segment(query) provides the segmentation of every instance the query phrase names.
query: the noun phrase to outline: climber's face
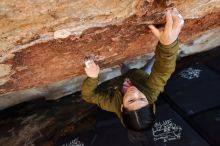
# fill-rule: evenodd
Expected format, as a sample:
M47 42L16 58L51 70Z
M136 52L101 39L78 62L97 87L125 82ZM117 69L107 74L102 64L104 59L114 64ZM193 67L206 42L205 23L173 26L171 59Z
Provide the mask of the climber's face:
M132 111L137 110L149 104L147 99L145 95L134 86L132 86L128 88L123 98L123 103L122 107L129 111Z

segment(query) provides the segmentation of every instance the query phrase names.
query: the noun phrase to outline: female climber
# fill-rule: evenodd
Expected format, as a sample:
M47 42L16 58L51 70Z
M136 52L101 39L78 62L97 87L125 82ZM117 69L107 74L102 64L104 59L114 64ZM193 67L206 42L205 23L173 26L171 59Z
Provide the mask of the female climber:
M167 81L175 69L177 54L179 48L178 39L179 34L184 23L183 17L179 13L176 8L166 10L166 23L164 29L162 30L157 29L155 26L151 25L148 26L153 33L158 39L159 41L156 48L155 53L154 59L151 59L151 65L147 66L144 70L140 69L131 69L124 74L120 76L112 86L115 86L112 90L111 95L107 90L103 90L102 84L98 85L98 78L100 70L99 66L95 62L91 60L86 63L85 71L88 77L84 81L82 87L82 97L85 101L96 104L103 109L112 112L116 113L122 124L124 126L128 129L128 136L131 141L143 141L147 138L143 135L147 131L153 126L155 119L155 114L156 110L155 103L159 94L163 91ZM152 66L152 70L148 68Z

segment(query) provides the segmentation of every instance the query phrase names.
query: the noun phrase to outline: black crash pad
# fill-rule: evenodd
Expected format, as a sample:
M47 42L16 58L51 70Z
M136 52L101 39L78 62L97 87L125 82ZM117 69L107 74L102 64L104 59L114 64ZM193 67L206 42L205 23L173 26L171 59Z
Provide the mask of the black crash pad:
M83 131L79 133L71 135L68 136L59 140L58 141L56 145L59 146L68 146L71 144L78 144L80 146L142 146L142 145L130 143L127 136L127 131L121 124L119 120L116 116L115 114L101 110L99 110L96 114L96 124L93 128L86 131Z
M208 66L215 71L219 73L220 73L220 57L216 57L218 58L215 58L207 62L206 65Z
M113 124L108 126L96 129L92 129L88 131L84 131L84 132L68 136L68 137L63 138L57 142L56 146L142 146L140 145L135 145L130 143L127 137L126 129L122 128L121 125L117 124Z
M171 77L166 86L164 92L169 102L170 102L178 107L182 112L188 116L196 113L201 112L220 105L220 85L219 87L220 79L220 75L217 73L213 71L204 65L199 64L195 64L175 72Z
M84 146L149 146L147 145L154 146L185 146L209 146L206 141L201 138L178 114L170 108L168 104L161 99L157 104L157 117L156 122L154 126L148 133L148 144L142 143L133 144L129 142L127 135L127 131L120 123L120 122L114 114L104 111L98 112L97 117L96 116L97 121L96 126L92 129L83 132L78 134L74 134L59 142L59 146L65 145L72 143L84 144Z
M95 129L92 129L84 131L83 132L71 135L66 136L58 139L54 145L57 146L91 146L96 138L97 135L96 134L94 130Z
M192 118L192 122L193 122L195 126L198 130L203 136L206 140L207 139L210 144L214 146L219 146L220 144L220 107L213 109L197 115Z
M186 123L183 118L178 115L175 111L171 109L169 105L163 101L161 97L159 97L159 101L157 102L156 121L152 129L153 140L155 146L189 146L208 146L208 143L196 132L191 127L191 126Z

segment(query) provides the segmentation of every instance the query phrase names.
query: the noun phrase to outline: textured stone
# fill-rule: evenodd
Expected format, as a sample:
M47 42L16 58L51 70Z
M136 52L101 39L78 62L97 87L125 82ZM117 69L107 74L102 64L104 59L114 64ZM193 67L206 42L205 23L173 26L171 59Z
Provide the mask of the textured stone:
M54 39L63 38L65 38L71 35L71 32L65 29L61 30L59 30L55 32L54 33Z
M74 124L95 110L94 105L85 102L81 99L79 93L71 96L63 98L58 101L46 101L43 99L37 99L30 102L24 103L0 112L0 128L1 132L0 139L0 146L22 146L41 145L41 141L48 141L48 137L54 136L55 133L66 125L70 124L70 123ZM74 131L75 129L78 127L74 127Z
M187 56L187 55L196 53L208 50L214 48L218 46L220 46L220 27L213 29L208 31L196 38L194 40L184 44L180 45L181 50L180 55L181 56Z
M168 6L176 6L184 17L185 21L185 25L180 35L181 49L181 53L183 56L215 47L219 45L220 9L220 0L188 0L184 1L176 0L111 0L113 1L105 0L100 1L94 0L78 0L74 1L68 0L61 1L57 0L52 0L48 1L44 0L37 1L33 0L0 0L0 63L11 67L9 75L5 76L0 79L0 94L1 104L4 103L5 97L10 97L14 99L14 104L33 98L37 98L37 96L30 97L18 98L9 95L16 95L16 91L19 91L19 95L22 95L22 89L25 94L27 90L33 88L40 88L48 91L44 96L53 96L57 99L68 92L56 94L49 93L47 86L57 85L56 83L76 78L84 73L83 64L83 60L86 55L94 54L96 60L100 65L102 69L112 67L123 61L145 55L154 51L157 40L149 30L146 24L154 24L160 27L165 23L165 18L164 14L165 10ZM72 85L69 89L73 89Z
M0 78L10 74L11 68L11 66L4 64L0 64Z

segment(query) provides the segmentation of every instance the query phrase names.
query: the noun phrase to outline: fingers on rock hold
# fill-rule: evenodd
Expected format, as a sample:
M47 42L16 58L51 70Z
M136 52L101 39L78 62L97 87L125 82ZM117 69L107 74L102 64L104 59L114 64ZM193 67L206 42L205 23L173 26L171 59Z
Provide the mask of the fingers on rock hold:
M155 36L158 38L160 37L160 32L154 25L150 25L148 26Z

